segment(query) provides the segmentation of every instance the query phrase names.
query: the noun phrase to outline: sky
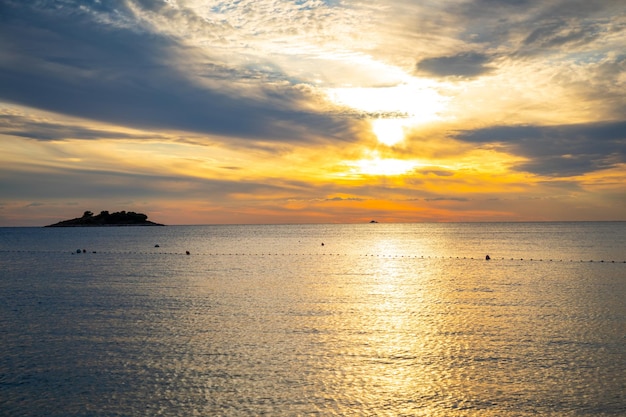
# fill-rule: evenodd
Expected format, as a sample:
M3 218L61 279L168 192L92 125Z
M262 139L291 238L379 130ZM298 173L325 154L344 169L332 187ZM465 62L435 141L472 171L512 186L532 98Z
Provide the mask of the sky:
M168 224L358 223L370 222L551 221L626 220L626 2L619 0L238 0L223 1L203 0L0 0L0 226L40 226L83 215L83 211L132 211L146 213L152 221Z

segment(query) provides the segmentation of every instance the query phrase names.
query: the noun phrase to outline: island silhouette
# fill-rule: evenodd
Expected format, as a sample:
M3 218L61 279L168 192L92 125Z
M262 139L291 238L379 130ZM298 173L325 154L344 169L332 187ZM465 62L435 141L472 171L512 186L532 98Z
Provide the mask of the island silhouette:
M164 225L147 220L148 216L142 213L129 212L123 211L111 213L107 211L101 211L99 215L95 215L90 211L85 211L82 217L61 221L57 223L45 226L46 227L90 227L113 226L164 226Z

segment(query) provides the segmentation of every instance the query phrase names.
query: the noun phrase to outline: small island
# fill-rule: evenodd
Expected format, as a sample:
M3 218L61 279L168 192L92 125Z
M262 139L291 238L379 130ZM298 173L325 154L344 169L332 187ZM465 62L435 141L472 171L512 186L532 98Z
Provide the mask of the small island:
M113 213L109 213L108 211L103 211L99 214L95 215L90 211L85 211L82 217L63 221L53 224L44 227L92 227L115 226L165 226L160 224L147 220L147 215L140 213L122 211Z

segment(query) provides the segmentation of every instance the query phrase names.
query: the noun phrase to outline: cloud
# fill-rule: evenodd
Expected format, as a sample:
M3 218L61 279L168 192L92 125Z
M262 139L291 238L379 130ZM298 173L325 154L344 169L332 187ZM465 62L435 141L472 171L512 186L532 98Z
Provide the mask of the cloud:
M479 53L470 52L468 53L462 53L452 56L447 56L422 59L417 65L417 71L441 77L454 76L471 78L488 73L494 68L489 66L490 59L487 55Z
M353 197L341 197L335 196L337 197L328 198L321 200L324 201L364 201L364 199L363 198Z
M468 198L456 197L435 197L433 198L425 198L424 201L432 202L441 201L449 201L462 202L466 202L470 200Z
M572 27L566 20L560 19L547 22L535 29L524 39L523 44L526 46L534 46L540 48L554 48L562 46L569 43L586 43L596 39L599 35L598 30L589 30L589 27L577 26Z
M146 139L154 139L160 136L158 134L138 133L130 133L91 127L77 123L69 122L47 118L39 118L24 114L15 114L15 112L3 112L0 107L0 134L11 136L23 137L40 141L55 141L71 139L100 140L98 139L133 139L137 140Z
M518 165L515 169L548 176L574 176L614 167L626 163L626 121L609 122L552 126L498 126L470 131L458 132L454 137L466 142L477 143L493 143L502 144L511 152L529 159L529 161Z
M6 189L2 197L6 199L31 199L64 201L79 196L83 199L152 199L173 200L179 198L204 200L208 194L216 201L227 201L230 195L272 195L290 191L289 187L262 182L222 179L210 179L171 174L161 175L103 169L71 168L56 168L22 167L21 171L0 168L0 184Z
M438 10L441 15L435 18L440 22L439 27L427 25L420 20L417 27L427 26L429 30L422 35L425 40L429 41L431 51L436 48L444 52L435 57L451 58L468 51L489 56L497 55L505 63L507 57L516 60L524 60L530 57L545 58L546 54L554 54L562 58L563 54L592 50L617 47L623 38L615 35L624 31L623 17L625 9L623 4L617 1L609 0L572 1L566 0L548 0L539 2L531 0L472 0L463 2L442 2Z
M314 140L320 138L349 139L340 133L350 131L350 121L311 109L312 98L307 90L293 83L254 83L248 81L255 78L250 68L228 68L210 61L211 54L185 44L182 39L145 30L132 24L132 17L112 7L94 14L94 10L64 5L65 13L14 3L3 6L0 28L3 45L0 63L0 99L18 104L79 117L138 128L180 130L253 139L258 138L276 141ZM281 70L275 68L256 74L261 77ZM289 78L282 74L279 78Z

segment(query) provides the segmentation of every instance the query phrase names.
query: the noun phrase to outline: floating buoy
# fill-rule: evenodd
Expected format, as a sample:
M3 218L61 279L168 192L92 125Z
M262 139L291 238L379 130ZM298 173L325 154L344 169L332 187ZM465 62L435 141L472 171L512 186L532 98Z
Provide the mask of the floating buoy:
M487 254L485 258L486 260L490 260L491 259L489 255Z
M190 252L188 251L186 251L186 255L190 255Z

